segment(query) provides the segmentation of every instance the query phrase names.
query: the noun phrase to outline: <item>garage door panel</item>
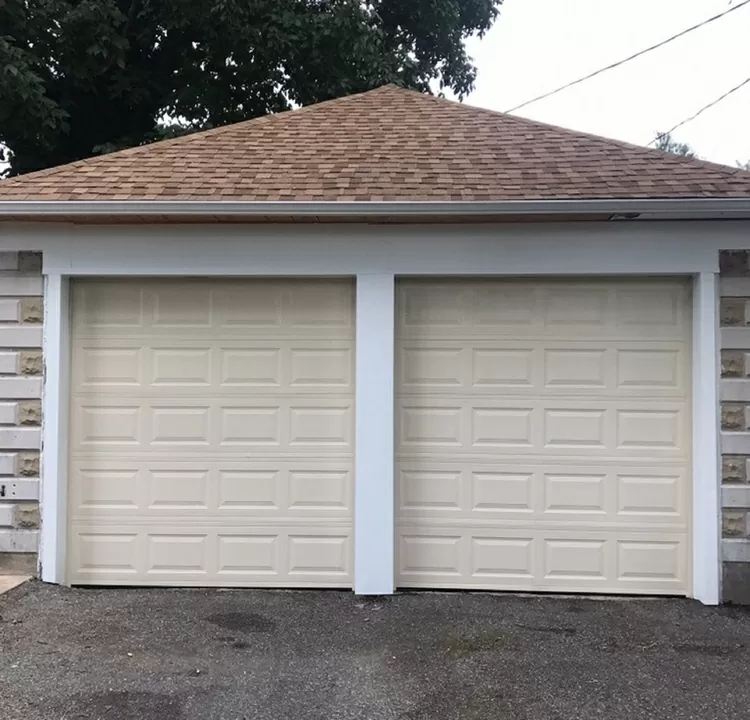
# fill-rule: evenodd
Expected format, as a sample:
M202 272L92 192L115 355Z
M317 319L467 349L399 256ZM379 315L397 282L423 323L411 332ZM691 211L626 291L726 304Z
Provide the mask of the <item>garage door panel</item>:
M473 280L471 285L436 283L431 280L411 280L401 285L397 297L401 309L399 317L399 336L405 341L417 339L470 339L508 337L515 339L523 337L551 340L569 340L572 332L579 338L594 338L600 341L633 339L671 340L682 342L689 330L688 285L674 280L633 282L626 287L620 282L577 281L545 279L541 285L536 278L532 280L503 280L500 286L496 280Z
M354 367L354 353L351 341L291 340L257 341L225 341L215 346L197 344L194 339L146 344L143 340L133 339L105 342L98 339L84 341L73 350L72 375L79 396L117 394L127 387L133 396L158 396L162 387L170 388L170 397L226 397L270 395L339 395L350 398L353 389Z
M80 282L73 288L74 325L70 460L71 581L137 584L350 586L353 501L353 287L346 281L222 281L150 280L143 282Z
M91 452L92 447L105 448L122 455L181 452L207 454L237 454L252 449L262 449L265 454L351 454L353 442L353 403L351 399L337 400L326 398L240 398L212 400L209 396L198 398L175 397L168 402L147 398L132 397L127 401L119 398L103 399L93 397L75 398L72 403L73 440L71 449L72 455Z
M657 349L646 343L612 341L608 343L545 341L543 348L516 341L456 341L409 341L400 346L397 381L400 396L418 396L428 392L433 396L458 394L483 397L536 396L551 397L584 396L620 398L631 397L641 399L645 397L684 399L687 391L685 343L661 342Z
M684 458L686 451L689 406L684 402L624 399L616 403L594 399L541 399L520 397L502 401L487 398L454 396L430 401L412 397L397 400L396 436L399 456L405 458L414 453L487 454L537 454L544 451L549 455L635 458L645 456Z
M126 343L96 345L88 341L85 345L75 347L72 352L71 372L73 385L84 392L97 393L108 388L118 391L125 387L130 389L137 388L144 382L143 373L143 360L144 348Z
M401 528L397 550L400 569L399 581L402 587L415 587L532 590L542 589L559 592L598 592L652 594L681 594L686 583L687 539L684 533L668 537L640 532L572 532L568 530L531 530L527 528L476 528L470 534L441 526L415 526L406 524Z
M105 446L117 448L119 452L126 452L130 449L142 446L146 440L144 421L145 412L136 401L113 398L108 402L93 402L87 399L82 400L75 398L72 402L72 452L82 449L88 450L94 446Z
M122 525L118 526L81 525L72 536L70 552L73 560L72 584L118 585L127 584L203 586L207 585L276 587L282 585L297 587L346 587L351 583L353 539L347 528L297 525L293 528L242 527L227 525L220 530L198 526L189 530L165 525L157 530Z
M677 333L677 338L682 338L686 333L689 316L687 302L688 289L685 284L670 283L665 285L650 284L634 284L628 287L622 286L615 289L616 326L622 329L636 329L640 335L657 330L668 334L670 330Z
M608 465L544 464L500 461L489 463L432 462L425 460L399 462L397 485L399 491L397 497L399 516L403 519L438 518L446 522L470 520L474 523L506 521L525 523L529 522L607 524L623 528L663 526L686 529L687 498L685 468L676 465L642 466L620 462Z
M123 283L124 282L95 282L77 285L72 298L73 313L72 320L73 330L77 337L84 338L88 336L98 337L109 329L119 335L124 330L131 332L143 326L145 321L144 294L144 284Z
M301 463L275 462L185 462L137 463L126 461L97 462L75 461L70 465L71 481L70 504L72 518L113 517L137 519L179 516L187 526L199 518L219 519L232 516L269 519L282 524L289 518L327 518L350 519L353 505L353 482L351 464L345 460L326 463L312 459Z
M404 586L619 592L686 592L688 568L690 382L688 289L683 281L534 281L404 281L399 288L396 419L398 580Z
M73 328L77 337L99 339L122 335L124 329L131 338L174 338L181 340L207 337L211 339L232 338L274 337L298 340L302 338L319 339L323 329L327 339L353 339L354 329L352 283L345 279L223 281L192 279L189 294L185 292L185 279L160 279L136 281L111 279L106 281L89 281L85 287L79 282L73 296Z

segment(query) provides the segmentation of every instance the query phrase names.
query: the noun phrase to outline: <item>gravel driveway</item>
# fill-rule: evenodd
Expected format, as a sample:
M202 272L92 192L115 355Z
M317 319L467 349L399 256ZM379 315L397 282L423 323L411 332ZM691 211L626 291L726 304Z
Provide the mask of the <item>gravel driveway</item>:
M359 718L417 720L535 720L745 718L750 711L750 612L737 608L707 608L688 600L601 600L460 593L411 593L387 599L361 599L347 592L65 589L31 582L0 597L0 716L1 720L75 719L130 720L327 720Z

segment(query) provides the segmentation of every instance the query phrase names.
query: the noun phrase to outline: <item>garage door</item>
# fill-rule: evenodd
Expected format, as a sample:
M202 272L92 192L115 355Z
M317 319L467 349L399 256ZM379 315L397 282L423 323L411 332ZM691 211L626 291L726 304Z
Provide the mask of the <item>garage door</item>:
M404 281L398 289L397 508L397 581L403 587L686 594L689 580L689 334L688 285L678 281Z
M75 584L352 587L353 425L353 286L347 281L245 281L155 280L76 282L73 288L73 322L68 580Z

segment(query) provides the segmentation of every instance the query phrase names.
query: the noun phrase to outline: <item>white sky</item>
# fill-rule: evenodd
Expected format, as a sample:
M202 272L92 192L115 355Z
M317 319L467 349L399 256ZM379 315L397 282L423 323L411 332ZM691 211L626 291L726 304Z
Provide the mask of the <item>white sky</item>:
M469 41L469 51L480 69L475 90L465 102L502 111L662 40L728 8L731 0L505 0L497 23L484 39ZM518 114L558 125L645 145L660 131L665 131L750 76L750 4L655 51L550 98L524 108ZM675 133L675 139L689 143L703 158L728 164L750 160L750 85L746 86Z

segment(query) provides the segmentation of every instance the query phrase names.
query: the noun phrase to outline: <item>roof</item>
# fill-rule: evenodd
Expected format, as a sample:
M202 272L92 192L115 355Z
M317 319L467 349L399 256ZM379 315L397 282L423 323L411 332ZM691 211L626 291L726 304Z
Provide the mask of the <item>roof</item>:
M375 90L186 136L96 157L0 181L0 201L308 201L362 202L403 201L479 202L488 201L590 199L750 197L750 172L560 128L387 85Z

